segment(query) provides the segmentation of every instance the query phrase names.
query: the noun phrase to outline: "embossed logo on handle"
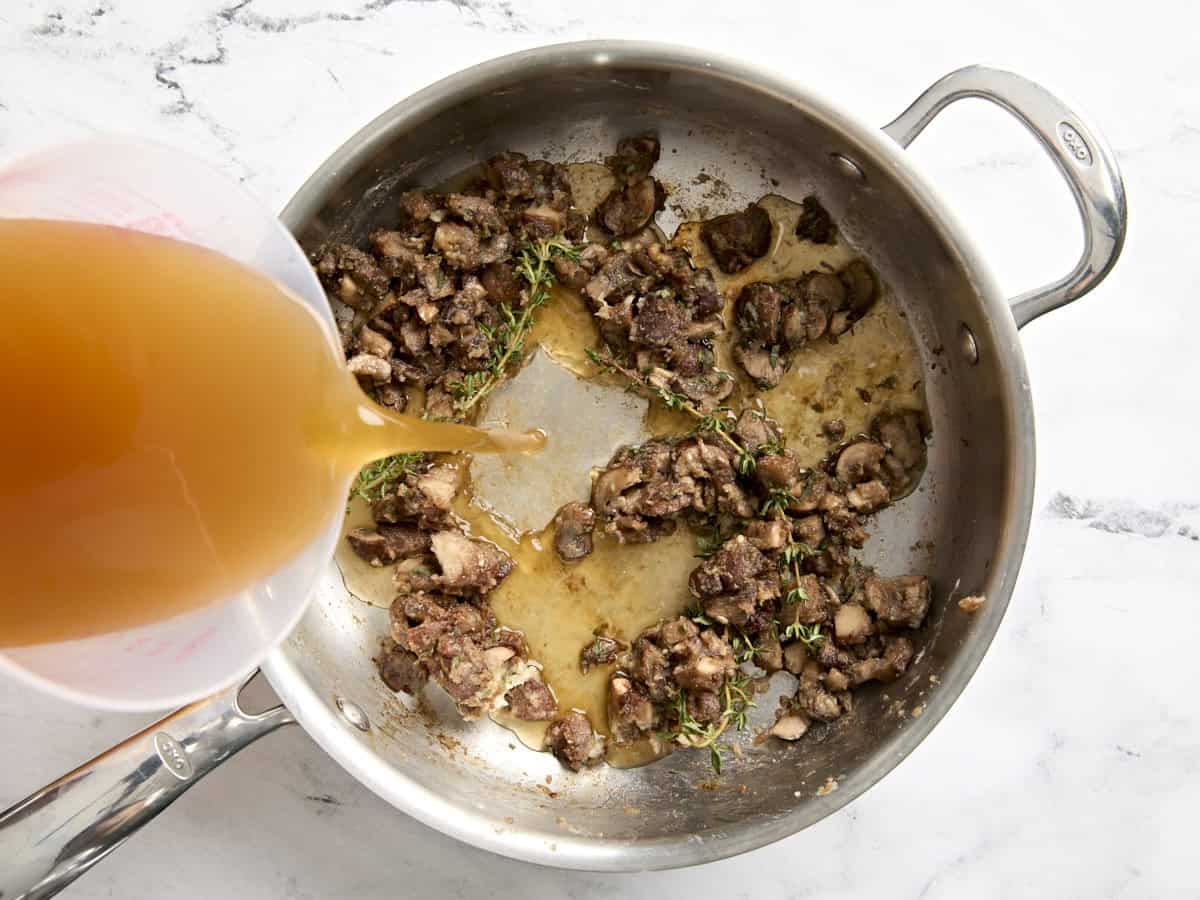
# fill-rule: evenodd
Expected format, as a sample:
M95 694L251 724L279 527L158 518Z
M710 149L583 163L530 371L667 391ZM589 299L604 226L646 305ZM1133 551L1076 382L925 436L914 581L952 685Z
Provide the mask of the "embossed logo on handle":
M1068 122L1063 121L1058 124L1057 129L1060 139L1065 147L1078 163L1089 167L1093 161L1090 149L1078 131Z
M155 749L168 771L177 778L184 781L188 780L193 774L193 768L182 745L170 735L164 732L159 732L154 735L153 741Z

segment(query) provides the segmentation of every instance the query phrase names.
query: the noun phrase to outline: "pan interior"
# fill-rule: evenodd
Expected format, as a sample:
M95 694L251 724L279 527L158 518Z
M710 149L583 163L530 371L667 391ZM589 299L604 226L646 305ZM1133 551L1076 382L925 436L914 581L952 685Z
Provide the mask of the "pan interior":
M879 271L909 320L923 358L933 432L928 469L917 492L877 517L863 558L886 574L929 573L936 598L912 668L894 684L861 690L851 715L792 744L770 740L727 762L723 776L715 779L706 753L679 753L645 768L568 773L549 755L532 752L492 722L465 723L430 690L419 708L383 687L372 664L388 617L348 596L332 565L300 627L266 667L274 684L317 740L387 799L441 829L497 851L549 864L603 868L639 868L701 861L759 845L812 823L855 796L893 767L948 707L969 676L999 622L1017 562L1003 552L1027 517L1015 486L1012 377L1000 368L1012 327L998 329L959 252L912 187L896 176L891 156L841 126L821 104L754 86L736 75L697 65L557 63L547 72L495 70L472 87L407 102L359 136L364 143L319 185L307 187L284 215L307 251L330 239L361 242L372 229L390 224L400 191L434 184L492 154L509 149L564 162L602 159L622 136L650 130L660 136L664 152L655 172L673 191L659 223L669 235L680 221L735 210L769 192L798 200L816 192L848 240ZM336 698L349 699L365 711L373 726L363 733L338 720ZM971 593L992 594L982 611L968 616L954 600ZM960 350L964 324L974 333L980 360L973 366Z

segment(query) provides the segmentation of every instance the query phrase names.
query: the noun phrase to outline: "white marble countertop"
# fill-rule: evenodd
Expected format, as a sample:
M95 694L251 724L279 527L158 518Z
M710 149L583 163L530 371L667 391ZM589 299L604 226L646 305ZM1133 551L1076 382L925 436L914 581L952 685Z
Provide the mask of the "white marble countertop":
M1001 4L735 3L705 13L696 2L618 0L585 5L563 0L74 0L68 3L7 0L0 6L0 157L90 129L126 130L180 145L221 165L276 209L342 139L387 106L432 80L486 58L541 43L600 36L658 38L738 55L810 84L881 124L938 76L969 61L1000 63L1041 81L1079 104L1112 142L1125 175L1133 223L1122 261L1096 293L1031 325L1021 336L1029 361L1040 435L1037 514L1021 581L997 640L958 704L911 758L861 799L804 833L743 858L675 873L608 876L537 869L462 846L397 813L346 774L297 728L277 732L217 772L67 892L69 896L130 898L655 897L671 894L736 897L1196 897L1195 810L1200 804L1200 716L1194 694L1200 613L1200 480L1194 460L1200 425L1190 392L1199 381L1200 277L1187 270L1200 230L1200 58L1193 43L1200 17L1191 4L1142 3L1121 11L1021 0ZM1070 197L1032 140L997 110L961 103L938 120L913 149L989 253L1002 285L1013 294L1066 272L1081 244ZM0 684L0 808L139 728L149 717L101 715L35 696L6 681Z

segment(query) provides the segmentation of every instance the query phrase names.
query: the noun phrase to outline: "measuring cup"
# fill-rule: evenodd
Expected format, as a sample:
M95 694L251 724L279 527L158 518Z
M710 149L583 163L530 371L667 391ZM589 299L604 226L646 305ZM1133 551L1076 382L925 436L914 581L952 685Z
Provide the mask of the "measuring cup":
M204 245L250 266L277 282L314 310L336 345L336 331L326 297L301 248L278 220L237 183L189 155L167 147L135 139L103 136L42 151L0 169L0 217L70 220L118 226ZM0 670L61 698L104 710L138 711L180 706L241 680L294 627L304 610L312 584L332 555L340 523L334 516L325 530L281 569L237 594L157 623L78 640L0 650Z

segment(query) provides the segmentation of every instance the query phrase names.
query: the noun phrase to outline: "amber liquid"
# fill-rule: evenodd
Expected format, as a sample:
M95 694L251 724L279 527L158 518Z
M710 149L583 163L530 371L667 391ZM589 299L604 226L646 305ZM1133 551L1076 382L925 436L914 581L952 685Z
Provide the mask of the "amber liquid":
M281 566L343 512L349 478L366 462L399 451L495 451L535 449L541 437L505 435L398 415L369 402L342 363L340 352L310 311L269 280L220 254L189 244L106 226L34 220L0 220L0 290L5 320L0 332L0 520L4 532L0 545L0 646L16 646L83 637L159 620L233 594Z

